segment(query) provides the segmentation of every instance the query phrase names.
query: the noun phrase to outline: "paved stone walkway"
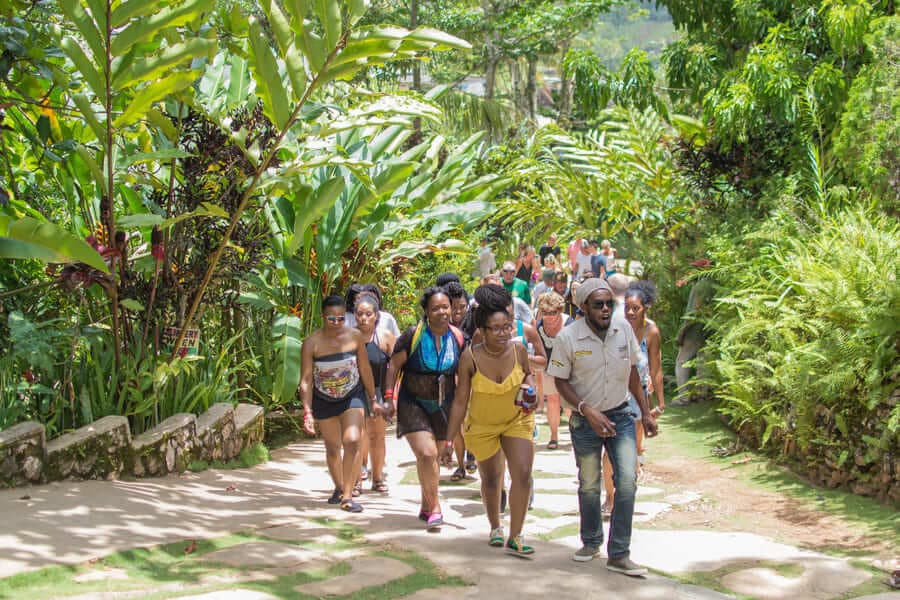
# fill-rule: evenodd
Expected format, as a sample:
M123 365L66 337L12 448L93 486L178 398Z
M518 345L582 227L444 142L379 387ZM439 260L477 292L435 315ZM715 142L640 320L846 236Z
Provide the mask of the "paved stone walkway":
M486 544L488 527L479 498L478 480L449 483L449 471L443 471L442 500L446 525L439 534L427 533L417 517L419 494L412 455L404 442L388 439L390 494L364 493L364 513L347 514L324 502L333 488L326 473L322 442L302 442L274 452L272 461L251 469L214 471L130 482L66 482L0 491L3 526L0 530L0 578L56 564L83 564L118 551L186 540L212 539L241 531L256 538L196 557L200 562L248 569L244 575L197 578L197 589L213 584L229 588L187 597L208 600L277 598L247 585L295 573L319 572L315 578L293 588L296 594L352 596L364 588L406 579L417 570L401 560L382 555L385 550L413 551L430 561L444 574L461 578L469 587L422 589L406 598L427 600L452 594L461 597L647 598L709 600L733 597L661 575L716 574L719 589L751 598L831 600L871 578L870 573L852 566L848 561L800 549L747 533L712 531L659 531L653 519L669 510L704 500L695 490L670 491L644 486L639 488L632 548L632 558L654 570L645 578L634 579L605 571L603 557L588 563L573 563L571 553L578 548L575 467L564 427L559 451L539 450L535 465L536 498L524 531L538 551L533 561L520 560ZM153 589L85 594L78 598L132 598L151 593L183 597L194 589L162 581ZM365 538L348 542L324 521L355 527ZM98 578L128 579L121 570L112 569L81 575L87 583ZM900 594L888 593L876 598L900 600Z

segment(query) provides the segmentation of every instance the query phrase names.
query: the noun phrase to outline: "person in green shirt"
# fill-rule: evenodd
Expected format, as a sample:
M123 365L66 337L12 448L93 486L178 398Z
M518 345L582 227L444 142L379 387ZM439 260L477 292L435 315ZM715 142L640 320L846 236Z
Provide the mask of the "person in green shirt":
M514 297L521 298L526 304L531 305L531 295L529 287L527 283L515 277L516 272L516 268L514 263L508 261L503 264L501 271L502 281L503 287Z

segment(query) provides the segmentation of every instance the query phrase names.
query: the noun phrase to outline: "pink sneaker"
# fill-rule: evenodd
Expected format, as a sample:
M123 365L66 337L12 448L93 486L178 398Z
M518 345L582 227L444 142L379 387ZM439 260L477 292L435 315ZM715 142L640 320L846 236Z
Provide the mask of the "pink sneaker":
M427 519L426 530L434 532L440 531L441 526L444 524L441 512L434 512L429 515Z

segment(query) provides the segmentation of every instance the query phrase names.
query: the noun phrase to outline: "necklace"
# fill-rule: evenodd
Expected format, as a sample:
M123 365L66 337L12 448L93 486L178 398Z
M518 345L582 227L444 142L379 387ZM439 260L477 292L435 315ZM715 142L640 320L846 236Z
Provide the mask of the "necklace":
M486 344L482 344L482 350L488 355L494 357L499 357L503 355L507 350L508 346L504 347L503 349L498 352L494 352L488 349Z

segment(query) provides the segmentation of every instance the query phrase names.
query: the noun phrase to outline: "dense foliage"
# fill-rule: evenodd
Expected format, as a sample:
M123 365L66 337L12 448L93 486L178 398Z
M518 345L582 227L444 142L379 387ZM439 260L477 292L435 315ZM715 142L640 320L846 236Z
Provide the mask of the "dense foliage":
M482 236L491 236L500 258L509 258L520 240L541 243L547 234L612 239L624 258L639 258L662 294L652 313L663 331L664 366L670 374L690 285L701 278L715 288L715 300L691 318L703 321L711 337L698 361L705 376L692 390L715 398L719 410L748 441L793 461L821 482L900 501L897 298L900 118L897 15L890 0L661 0L643 17L677 30L671 43L608 53L597 40L597 20L615 9L610 21L624 26L636 3L484 0L247 2L102 0L0 1L0 258L0 300L0 425L39 418L54 435L107 414L126 414L137 432L176 412L202 410L212 402L249 399L273 408L295 401L302 339L318 322L318 299L355 281L384 282L388 304L403 325L414 321L416 293L443 271L458 271L469 283L472 256ZM200 355L179 357L178 341L199 331Z

